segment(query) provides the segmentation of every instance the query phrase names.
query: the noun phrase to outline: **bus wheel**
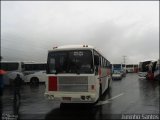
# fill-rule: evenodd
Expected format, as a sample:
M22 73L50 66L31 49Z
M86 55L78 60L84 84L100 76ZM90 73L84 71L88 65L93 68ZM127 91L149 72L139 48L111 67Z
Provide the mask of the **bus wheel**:
M29 82L33 85L38 85L39 83L39 82L38 78L34 77L30 79L32 80Z

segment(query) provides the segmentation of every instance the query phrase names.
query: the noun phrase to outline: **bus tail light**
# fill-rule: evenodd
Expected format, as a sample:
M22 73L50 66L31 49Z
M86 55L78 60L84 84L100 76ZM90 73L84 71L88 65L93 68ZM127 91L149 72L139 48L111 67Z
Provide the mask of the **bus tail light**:
M57 77L53 76L50 76L48 79L48 91L57 91Z

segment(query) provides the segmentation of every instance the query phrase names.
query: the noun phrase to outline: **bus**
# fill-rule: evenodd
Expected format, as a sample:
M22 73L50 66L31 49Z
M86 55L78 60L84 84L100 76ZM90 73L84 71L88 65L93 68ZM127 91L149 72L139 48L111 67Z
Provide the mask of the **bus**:
M5 70L7 72L3 77L4 81L4 85L11 85L17 74L19 74L23 81L24 81L24 77L23 73L24 67L24 63L23 62L15 61L0 61L0 69Z
M129 73L133 73L134 71L134 65L132 64L127 64L126 67L126 72Z
M138 71L139 77L146 77L147 76L148 68L147 66L152 62L150 61L142 61L144 62L139 62L139 73Z
M67 46L54 47L53 50L49 50L48 52L47 65L47 72L48 80L46 81L46 85L45 96L49 99L53 100L54 101L59 101L63 104L64 103L96 103L102 95L110 86L112 81L111 74L110 62L94 47L89 45L65 45Z
M24 62L24 73L23 71L24 75L26 75L33 74L33 73L41 71L46 71L46 63L42 62Z
M146 79L151 80L159 80L160 78L159 79L160 75L159 71L160 73L159 68L159 62L160 60L156 60L158 61L151 61L150 64L148 64L147 68L148 66L147 76L146 74Z
M41 62L25 62L24 65L24 70L23 72L25 76L25 82L29 82L33 84L38 84L40 82L45 82L47 78L46 75L46 63L44 62L39 63Z
M112 64L112 78L115 79L122 79L123 75L123 73L122 64Z

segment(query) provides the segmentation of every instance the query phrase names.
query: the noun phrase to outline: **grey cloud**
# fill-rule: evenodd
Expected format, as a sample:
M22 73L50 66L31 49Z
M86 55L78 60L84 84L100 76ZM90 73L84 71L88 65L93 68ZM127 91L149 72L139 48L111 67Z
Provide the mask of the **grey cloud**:
M96 4L72 4L72 2L53 2L49 3L44 1L42 5L41 2L33 2L33 4L26 2L24 4L17 2L9 3L5 5L3 1L2 8L2 19L1 23L2 44L2 55L5 60L46 61L47 51L53 47L56 46L68 44L87 44L92 45L99 49L112 63L121 63L123 54L127 56L127 63L137 63L140 61L147 59L158 59L159 55L159 32L158 27L154 27L159 24L156 20L149 17L151 13L157 11L157 6L154 10L152 5L149 14L146 13L148 8L147 7L146 12L142 11L144 8L136 9L141 10L140 14L136 12L137 17L139 14L140 18L126 18L133 15L128 15L129 12L134 13L134 10L132 10L128 7L128 12L126 16L125 8L121 8L117 3L116 10L114 5L111 7L107 7L107 3L99 6ZM158 20L158 15L154 14L153 18L157 18ZM144 17L147 16L147 19L143 18L143 14L141 13L145 13ZM142 19L140 19L142 15ZM97 10L93 9L96 8Z

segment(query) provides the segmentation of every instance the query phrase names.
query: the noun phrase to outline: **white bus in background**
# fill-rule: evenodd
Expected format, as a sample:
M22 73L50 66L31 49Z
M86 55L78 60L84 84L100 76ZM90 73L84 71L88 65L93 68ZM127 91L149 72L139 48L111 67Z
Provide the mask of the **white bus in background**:
M134 65L132 64L127 64L126 67L126 72L129 73L133 73L134 71Z
M23 62L11 61L1 61L0 64L0 69L5 70L7 72L3 77L4 81L4 85L11 85L17 74L19 74L23 81L24 79L23 71L24 69L24 63Z
M48 80L46 81L46 85L45 96L49 99L57 101L59 101L62 103L95 103L101 96L111 84L112 79L111 76L111 66L109 61L97 50L94 47L86 45L73 45L69 46L62 46L53 48L53 50L48 51L47 72Z
M24 75L27 75L32 74L36 72L42 71L46 71L46 63L42 62L24 62L24 72L23 70Z
M142 61L144 62L139 62L139 74L138 72L139 76L139 77L143 77L146 78L148 70L148 65L152 62L150 61Z
M38 84L40 82L45 82L47 78L46 75L46 63L34 62L27 62L29 63L24 63L24 68L25 82L29 82L34 84Z
M127 64L126 67L126 72L129 73L137 73L138 71L138 64Z

